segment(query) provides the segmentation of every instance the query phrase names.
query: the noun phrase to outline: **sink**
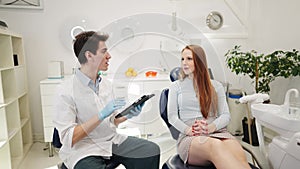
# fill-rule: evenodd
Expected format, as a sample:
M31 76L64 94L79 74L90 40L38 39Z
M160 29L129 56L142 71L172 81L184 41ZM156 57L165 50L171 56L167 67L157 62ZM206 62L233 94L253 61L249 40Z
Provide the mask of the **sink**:
M251 106L252 114L255 118L256 118L257 122L264 126L265 126L275 131L282 136L282 137L287 139L292 137L295 133L300 131L300 112L299 108L289 108L290 111L288 113L281 105L269 104L254 104Z

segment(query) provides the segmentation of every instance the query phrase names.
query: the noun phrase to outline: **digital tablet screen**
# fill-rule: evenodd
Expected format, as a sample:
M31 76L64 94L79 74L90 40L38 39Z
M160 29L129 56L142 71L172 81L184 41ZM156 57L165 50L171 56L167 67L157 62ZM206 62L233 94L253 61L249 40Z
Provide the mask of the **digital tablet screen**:
M137 106L145 102L154 96L154 94L149 94L151 95L144 95L137 100L129 106L116 116L116 118L118 118L126 115Z

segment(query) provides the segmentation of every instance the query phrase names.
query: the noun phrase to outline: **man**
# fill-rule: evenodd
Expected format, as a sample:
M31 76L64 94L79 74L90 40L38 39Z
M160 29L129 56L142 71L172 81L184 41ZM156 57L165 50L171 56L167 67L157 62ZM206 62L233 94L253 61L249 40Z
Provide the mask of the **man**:
M155 169L159 168L160 150L158 146L152 142L134 137L122 135L116 133L116 128L119 124L132 117L138 115L141 111L143 105L139 105L127 115L119 118L115 118L118 109L125 105L125 101L121 99L113 99L112 94L112 88L110 82L98 75L98 71L107 71L109 64L109 60L111 57L107 50L105 42L109 36L92 31L83 32L76 36L74 43L74 52L81 66L70 79L66 80L58 89L58 95L56 101L56 113L54 119L54 123L59 133L61 141L63 145L60 150L59 154L65 165L70 169L105 169L107 160L119 162L129 169L141 169L147 166L147 169Z

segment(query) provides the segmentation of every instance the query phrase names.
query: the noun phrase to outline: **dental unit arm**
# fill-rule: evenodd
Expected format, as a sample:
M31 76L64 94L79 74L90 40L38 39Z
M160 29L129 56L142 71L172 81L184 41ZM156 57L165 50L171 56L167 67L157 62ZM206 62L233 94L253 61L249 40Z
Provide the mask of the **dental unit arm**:
M255 94L249 95L244 96L239 99L239 103L243 104L247 104L247 110L246 108L247 114L248 133L249 141L249 142L252 147L252 132L251 125L253 122L253 120L251 118L251 111L249 107L250 106L253 104L261 104L265 101L271 98L270 97L268 94L256 93ZM255 151L253 151L253 152L249 150L250 153L253 161L255 160L261 168L269 168L269 167L266 157L264 153L260 153L261 151L255 153ZM245 147L249 147L247 144L243 146Z
M240 97L239 102L241 103L248 103L253 104L262 103L270 98L268 94L257 93L255 94L243 96L241 99Z
M290 96L293 91L294 93L296 98L300 97L299 96L299 91L297 89L293 88L294 89L289 89L286 93L284 103L282 106L283 111L289 113L290 113Z
M269 99L270 98L268 94L256 93L257 94L248 95L244 96L239 99L239 102L243 104L247 104L249 103L250 105L253 104L263 103L264 101ZM251 114L249 107L247 105L247 121L248 125L249 141L251 146L252 144L252 136L251 132L252 134L251 127L252 121L251 117L250 113Z

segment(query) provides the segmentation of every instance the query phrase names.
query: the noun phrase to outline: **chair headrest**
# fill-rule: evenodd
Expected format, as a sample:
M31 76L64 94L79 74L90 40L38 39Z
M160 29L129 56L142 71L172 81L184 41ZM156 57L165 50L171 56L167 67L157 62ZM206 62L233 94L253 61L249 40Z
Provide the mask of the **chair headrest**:
M173 68L170 72L170 79L172 82L178 80L181 67L180 69L180 67L177 67Z

